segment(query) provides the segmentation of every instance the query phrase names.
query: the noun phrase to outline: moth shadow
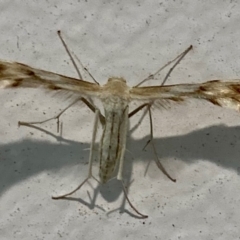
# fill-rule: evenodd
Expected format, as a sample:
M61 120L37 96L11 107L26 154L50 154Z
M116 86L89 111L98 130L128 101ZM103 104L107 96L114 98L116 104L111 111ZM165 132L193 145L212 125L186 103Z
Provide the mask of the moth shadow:
M79 165L83 165L87 166L89 155L89 151L85 150L90 148L90 143L81 143L76 141L72 141L47 131L39 127L34 126L32 127L51 136L57 140L56 144L45 141L36 141L29 139L8 144L0 145L0 182L2 183L0 186L0 193L2 194L11 187L29 178L42 172L51 172L55 173L64 168ZM68 197L64 198L67 200L78 201L92 209L95 207L102 209L104 212L104 209L96 205L98 195L101 194L107 202L113 202L118 198L122 191L121 184L115 179L111 179L107 184L97 186L93 191L93 198L89 197L90 201L87 202L80 198ZM127 179L132 178L130 173L128 170L128 178L125 174L126 179L125 180L126 185L128 185ZM123 213L125 200L124 200L120 208ZM67 191L70 189L59 189L59 191ZM83 172L86 175L87 171ZM81 176L83 178L87 176ZM79 195L83 196L85 195L81 194Z
M12 186L35 175L45 171L56 172L66 167L84 164L88 161L89 151L83 150L89 147L89 143L80 143L75 141L67 140L61 137L52 134L58 142L52 143L45 141L35 141L28 139L18 142L5 144L0 146L0 193L2 194ZM240 126L229 127L224 125L215 125L206 128L200 129L184 135L159 138L155 138L154 141L158 154L159 158L163 164L167 163L169 165L175 163L169 162L169 158L177 159L188 164L194 163L200 159L218 164L224 168L228 168L238 172L240 171ZM142 161L148 163L149 160L153 160L154 156L149 146L146 152L141 150L149 138L149 136L139 139L133 139L130 135L128 138L127 148L132 154L126 153L124 165L124 182L127 187L130 186L134 161ZM88 203L78 198L68 199L81 202L91 208L100 207L96 204L98 193L108 202L112 202L119 198L122 192L122 188L117 180L113 180L104 186L100 185L95 188L93 192L93 196ZM120 208L120 212L126 212L125 207L125 199L124 196ZM173 172L173 177L179 178L179 173ZM164 177L160 171L159 178ZM132 198L130 191L130 199Z
M105 184L97 184L99 185L92 190L94 191L87 191L87 192L89 199L88 201L83 200L83 198L79 197L71 197L73 196L66 197L60 200L66 200L79 202L80 203L91 209L97 208L104 212L106 212L106 210L102 207L97 204L97 198L99 194L108 202L113 202L117 200L122 190L122 187L120 183L117 179L113 179L111 180ZM124 206L125 200L123 197L123 199L120 209L119 207L120 212L124 212Z
M154 143L157 150L158 156L160 160L163 165L170 165L175 164L170 161L179 160L187 164L191 164L199 161L199 160L211 162L224 168L231 169L239 174L240 172L240 126L235 126L231 127L221 124L223 125L215 125L193 131L187 134L183 135L169 137L159 138L154 138ZM135 154L134 158L138 159L145 155L142 160L153 159L154 157L152 150L149 145L148 148L147 153L144 153L144 151L140 151L137 145L144 146L150 137L147 136L136 142L139 143L135 145L136 141L132 142L131 145L132 150ZM172 173L176 176L171 177L177 177L176 174L180 173Z

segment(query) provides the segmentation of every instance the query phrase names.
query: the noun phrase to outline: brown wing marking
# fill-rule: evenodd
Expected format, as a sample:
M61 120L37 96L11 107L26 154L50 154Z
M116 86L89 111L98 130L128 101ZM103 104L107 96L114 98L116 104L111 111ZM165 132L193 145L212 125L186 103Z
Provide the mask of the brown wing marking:
M130 89L130 98L134 100L140 100L151 101L155 102L162 101L181 102L187 99L195 98L196 99L202 99L211 102L212 104L227 108L230 108L239 111L240 109L240 79L233 79L235 80L224 81L216 80L210 81L200 84L183 84L163 86L143 87L138 87Z
M98 96L99 92L101 88L98 84L85 81L65 76L51 72L46 71L33 68L27 65L15 62L11 63L11 62L0 61L0 88L14 88L18 87L31 88L43 88L51 90L65 90L77 93L81 95L94 96Z

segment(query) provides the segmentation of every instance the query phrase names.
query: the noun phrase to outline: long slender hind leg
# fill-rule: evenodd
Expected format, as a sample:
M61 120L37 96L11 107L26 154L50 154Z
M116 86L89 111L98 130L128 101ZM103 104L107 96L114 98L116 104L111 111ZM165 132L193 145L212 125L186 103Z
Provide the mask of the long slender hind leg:
M122 187L124 194L125 197L131 208L139 215L143 218L148 218L148 215L145 215L139 212L133 205L129 199L128 196L127 190L123 182L123 180L121 180Z
M154 159L156 164L161 171L168 177L171 181L176 182L176 179L172 178L165 169L161 163L158 157L156 149L154 144L153 131L152 117L151 110L151 105L149 105L148 108L150 123L150 138L146 144L144 148L146 148L146 147L150 142L155 156L155 158Z
M143 109L145 107L149 108L148 109L149 114L150 118L150 138L146 144L143 149L145 149L148 144L151 143L154 153L155 157L154 159L158 167L171 181L176 182L176 179L173 179L168 173L161 163L157 155L157 153L153 140L153 131L152 118L150 109L152 104L150 103L144 103L137 108L131 112L130 112L128 116L129 118L131 117L139 111Z
M92 140L90 149L89 162L89 166L88 175L86 179L78 186L72 191L68 193L62 195L56 196L52 196L52 199L58 200L56 199L62 199L70 195L71 195L81 188L90 178L93 178L97 181L99 181L94 177L93 177L92 172L93 154L94 148L96 137L97 132L97 128L99 117L99 112L98 108L95 112L94 126L93 129Z

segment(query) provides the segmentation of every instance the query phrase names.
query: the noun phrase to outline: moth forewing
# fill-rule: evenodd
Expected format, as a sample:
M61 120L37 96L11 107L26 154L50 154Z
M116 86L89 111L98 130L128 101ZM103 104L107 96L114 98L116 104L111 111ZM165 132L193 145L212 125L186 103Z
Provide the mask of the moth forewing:
M240 79L231 79L233 80L226 81L214 80L203 83L197 84L182 84L161 86L141 87L135 87L129 90L129 94L132 99L136 99L148 101L152 101L154 104L163 101L177 102L181 102L190 99L194 99L205 100L215 105L236 110L236 111L240 111Z
M27 65L15 62L10 62L0 61L0 88L43 88L47 90L56 91L66 91L70 93L75 93L79 95L82 95L90 97L99 97L100 87L98 84L74 78L67 77L59 74L39 69L33 68Z

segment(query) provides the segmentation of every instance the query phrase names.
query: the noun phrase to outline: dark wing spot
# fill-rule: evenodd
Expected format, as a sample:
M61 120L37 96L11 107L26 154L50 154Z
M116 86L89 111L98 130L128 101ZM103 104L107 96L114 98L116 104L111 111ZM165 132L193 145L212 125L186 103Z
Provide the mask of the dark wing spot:
M218 99L212 98L208 99L208 100L215 105L221 106L217 100Z
M22 84L23 79L21 78L19 79L14 80L14 81L11 85L11 87L14 87L12 88L17 87Z
M240 98L237 94L236 96L231 96L230 99L237 102L240 102Z
M180 97L170 97L169 100L176 102L180 102L184 100Z
M35 73L33 71L29 70L25 70L25 73L29 76L35 76Z
M1 72L7 69L7 66L3 64L0 64L0 72Z
M230 87L234 92L239 93L240 93L240 84L236 85L233 85Z
M16 63L18 64L18 68L19 68L21 72L29 76L35 76L35 74L30 68L29 70L29 66L26 65L21 63Z
M51 85L53 84L49 85L48 84L48 88L52 90L61 90L62 88L55 85Z
M208 84L220 82L219 80L212 80L207 82Z
M199 90L203 92L208 90L207 89L207 88L203 86L201 86L200 85Z

